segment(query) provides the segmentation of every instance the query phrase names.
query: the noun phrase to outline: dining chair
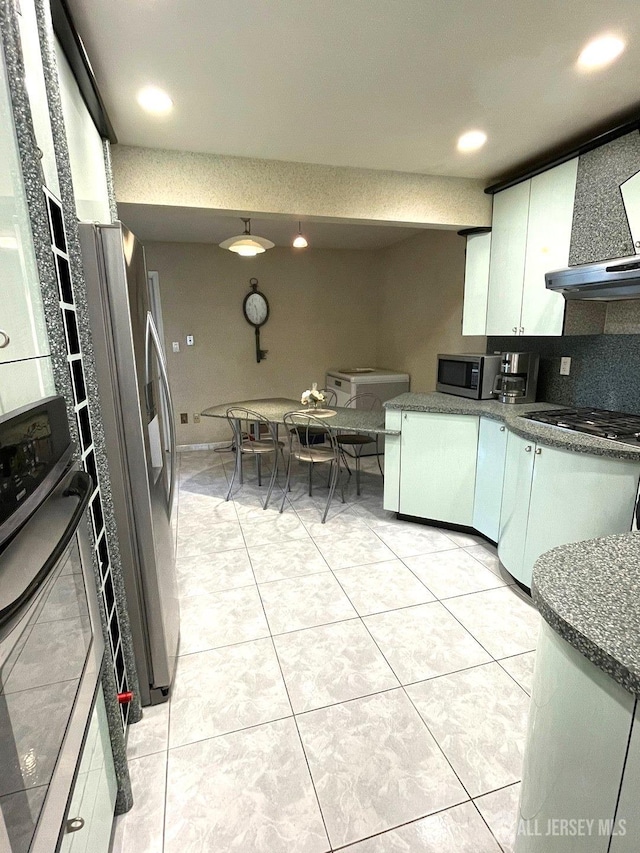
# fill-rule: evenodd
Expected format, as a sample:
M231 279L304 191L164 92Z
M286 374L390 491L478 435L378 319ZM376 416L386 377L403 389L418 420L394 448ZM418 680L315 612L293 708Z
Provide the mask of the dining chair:
M308 463L308 482L309 496L312 496L312 481L314 464L329 464L328 495L321 522L325 523L328 511L340 474L340 451L334 434L324 421L310 413L302 412L287 412L282 419L289 436L289 456L287 468L287 474L280 511L283 512L287 494L290 488L292 465L294 459ZM345 489L341 488L343 504ZM317 442L320 436L323 443Z
M306 439L312 444L319 444L323 443L325 434L324 431L316 431L314 427L310 427L305 433ZM325 397L325 401L321 404L323 408L329 407L337 405L337 395L335 391L331 389L323 389L322 392ZM313 414L313 409L309 409L309 413Z
M325 401L323 405L326 407L337 406L337 396L336 392L332 389L328 389L324 388L322 392L325 397Z
M375 443L377 462L381 475L384 476L380 460L379 443L378 436L362 433L338 433L335 438L347 471L351 476L351 471L346 457L347 453L346 449L350 448L353 452L353 456L355 460L356 486L357 496L361 494L360 476L361 472L361 458L364 447ZM368 411L382 410L382 401L374 394L367 392L352 396L345 404L345 408L357 408Z
M278 440L275 426L262 415L254 411L241 407L231 407L226 412L227 418L232 430L235 453L235 461L233 474L226 498L229 501L238 473L242 483L242 462L244 455L253 456L256 460L258 476L258 485L262 486L262 458L269 454L273 455L271 474L263 509L267 509L277 476L278 458L278 453L282 451L284 444Z

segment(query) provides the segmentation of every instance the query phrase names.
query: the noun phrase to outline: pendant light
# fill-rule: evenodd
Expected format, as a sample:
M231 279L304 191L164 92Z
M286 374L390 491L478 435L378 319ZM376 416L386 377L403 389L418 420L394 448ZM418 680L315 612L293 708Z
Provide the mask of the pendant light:
M308 242L306 238L302 235L301 228L301 222L299 222L298 234L293 241L293 247L298 248L308 248Z
M252 257L264 252L268 249L272 248L276 245L271 241L265 238L251 234L250 218L240 218L245 226L244 233L228 239L220 243L220 247L236 253L241 256Z

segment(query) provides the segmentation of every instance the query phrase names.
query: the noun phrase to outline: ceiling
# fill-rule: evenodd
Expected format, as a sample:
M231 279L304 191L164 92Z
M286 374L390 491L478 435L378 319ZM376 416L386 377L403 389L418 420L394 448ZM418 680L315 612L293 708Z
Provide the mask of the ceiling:
M142 241L205 243L217 244L230 237L242 233L244 226L239 217L219 215L209 209L186 208L124 203L118 203L118 215ZM379 249L420 233L422 229L385 225L354 224L346 222L302 222L302 230L312 248L351 249ZM251 222L252 232L273 241L276 245L290 247L298 229L298 221L287 217L252 217Z
M640 100L640 17L636 0L348 0L192 0L188 4L167 0L67 0L90 57L106 107L120 142L129 145L325 164L490 179L629 108ZM629 49L608 69L587 74L575 70L575 60L584 43L606 31L624 36ZM136 105L136 91L149 83L165 88L176 104L168 118L149 117ZM490 140L481 152L464 155L455 151L455 141L461 132L475 127L485 130Z

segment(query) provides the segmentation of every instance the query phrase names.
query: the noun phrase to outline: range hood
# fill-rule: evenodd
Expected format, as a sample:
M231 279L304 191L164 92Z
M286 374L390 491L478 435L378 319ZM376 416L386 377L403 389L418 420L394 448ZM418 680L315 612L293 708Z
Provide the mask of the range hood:
M545 274L546 288L552 291L560 293L567 299L595 300L608 301L628 299L640 299L640 254L629 257L614 259L602 262L571 267Z

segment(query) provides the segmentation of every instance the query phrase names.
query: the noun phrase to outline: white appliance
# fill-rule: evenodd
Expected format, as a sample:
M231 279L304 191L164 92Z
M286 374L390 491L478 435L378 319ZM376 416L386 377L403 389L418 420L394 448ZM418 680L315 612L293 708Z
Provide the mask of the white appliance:
M370 393L378 397L383 403L401 394L409 391L410 379L408 374L386 369L366 367L331 369L326 374L325 385L326 389L334 391L337 397L336 406L345 406L349 399L359 394ZM363 449L362 455L370 455L375 454L376 448L375 444ZM379 450L383 451L383 439L379 438Z

